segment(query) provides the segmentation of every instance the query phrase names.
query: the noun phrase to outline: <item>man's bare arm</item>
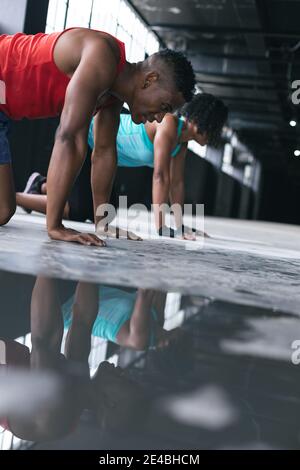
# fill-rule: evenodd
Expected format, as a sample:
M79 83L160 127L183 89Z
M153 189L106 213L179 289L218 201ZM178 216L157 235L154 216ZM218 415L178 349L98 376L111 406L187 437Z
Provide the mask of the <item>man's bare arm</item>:
M31 306L31 333L32 349L31 362L32 366L38 368L42 366L47 366L52 367L54 363L53 360L58 357L60 351L63 334L63 319L60 304L56 280L39 276L37 279L32 293Z
M93 114L98 97L110 87L114 81L116 74L116 61L112 54L110 47L102 40L96 40L84 48L81 60L68 86L65 99L65 103L56 137L48 174L47 226L49 235L52 239L77 242L83 244L95 245L99 246L103 244L95 234L81 234L73 230L65 229L62 224L63 210L74 181L80 170L85 158L87 147L87 137L89 124Z
M131 240L142 240L133 233L119 228L108 227L104 218L105 210L104 212L105 205L109 203L112 188L117 166L117 155L116 142L120 119L120 114L123 103L118 100L114 105L100 110L97 115L94 121L94 148L92 156L92 174L91 179L93 194L95 221L98 235L105 235L115 237L126 237Z
M120 118L120 114L123 102L117 102L107 108L100 110L94 120L94 147L92 155L92 162L91 181L93 196L96 228L103 218L100 214L100 207L104 204L109 203L113 182L117 166L117 158L116 141Z

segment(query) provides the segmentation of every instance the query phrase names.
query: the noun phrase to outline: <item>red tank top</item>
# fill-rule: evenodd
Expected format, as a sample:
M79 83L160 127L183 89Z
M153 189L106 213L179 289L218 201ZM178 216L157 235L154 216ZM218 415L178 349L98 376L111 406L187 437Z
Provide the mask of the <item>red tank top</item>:
M11 36L7 35L0 35L0 110L13 119L28 118L33 119L59 116L63 109L66 91L70 78L59 70L54 61L53 53L56 42L63 33L74 28L70 28L59 33L28 35L20 33ZM120 52L120 58L117 70L119 74L126 62L125 44L114 37L118 44Z

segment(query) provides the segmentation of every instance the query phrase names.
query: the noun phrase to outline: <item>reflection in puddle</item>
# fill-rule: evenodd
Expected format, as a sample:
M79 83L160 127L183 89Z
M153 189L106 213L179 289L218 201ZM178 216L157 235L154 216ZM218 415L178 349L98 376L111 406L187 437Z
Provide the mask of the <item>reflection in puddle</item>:
M279 316L262 309L218 302L199 296L183 296L179 293L77 282L64 281L42 277L34 278L18 275L3 276L0 291L4 309L1 313L0 370L0 407L1 425L5 430L0 435L1 448L68 448L73 445L77 448L111 449L116 448L195 448L234 446L245 447L254 442L259 446L281 447L288 445L284 423L289 423L289 446L298 443L297 419L300 403L297 395L298 379L296 368L291 368L289 360L290 348L298 318L281 313L285 320L280 330L273 327ZM285 402L284 413L279 403Z

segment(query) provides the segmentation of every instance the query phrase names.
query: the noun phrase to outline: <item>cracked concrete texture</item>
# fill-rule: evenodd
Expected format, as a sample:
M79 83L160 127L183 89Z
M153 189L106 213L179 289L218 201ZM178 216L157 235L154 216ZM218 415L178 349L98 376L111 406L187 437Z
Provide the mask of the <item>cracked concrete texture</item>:
M106 248L95 248L50 241L46 233L44 217L33 215L29 216L18 213L6 227L0 228L0 270L36 275L41 274L53 277L135 287L154 288L186 294L199 295L216 299L299 314L300 296L300 252L299 248L300 228L296 226L205 217L205 229L212 238L205 240L202 248L200 242L197 250L193 249L196 245L179 240L153 238L142 242L109 239ZM67 225L85 231L92 231L92 225L67 222ZM140 227L142 236L146 221L147 215L143 213Z

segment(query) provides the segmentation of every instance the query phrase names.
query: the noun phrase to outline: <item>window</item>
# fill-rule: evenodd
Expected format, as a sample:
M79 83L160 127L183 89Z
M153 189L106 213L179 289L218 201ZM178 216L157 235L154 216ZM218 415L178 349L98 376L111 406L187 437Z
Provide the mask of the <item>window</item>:
M46 28L46 32L49 33L56 31L60 31L64 29L65 25L66 16L67 8L67 0L50 0L49 3L47 19Z
M159 42L157 37L146 25L125 0L84 0L50 0L49 4L46 29L47 33L58 31L74 26L89 27L93 29L102 30L114 35L126 44L126 51L127 59L132 62L142 61L146 55L150 55L159 50Z
M92 10L93 0L85 0L84 2L81 0L69 0L68 5L68 9L66 19L66 28L77 26L88 27L90 26L91 8Z

